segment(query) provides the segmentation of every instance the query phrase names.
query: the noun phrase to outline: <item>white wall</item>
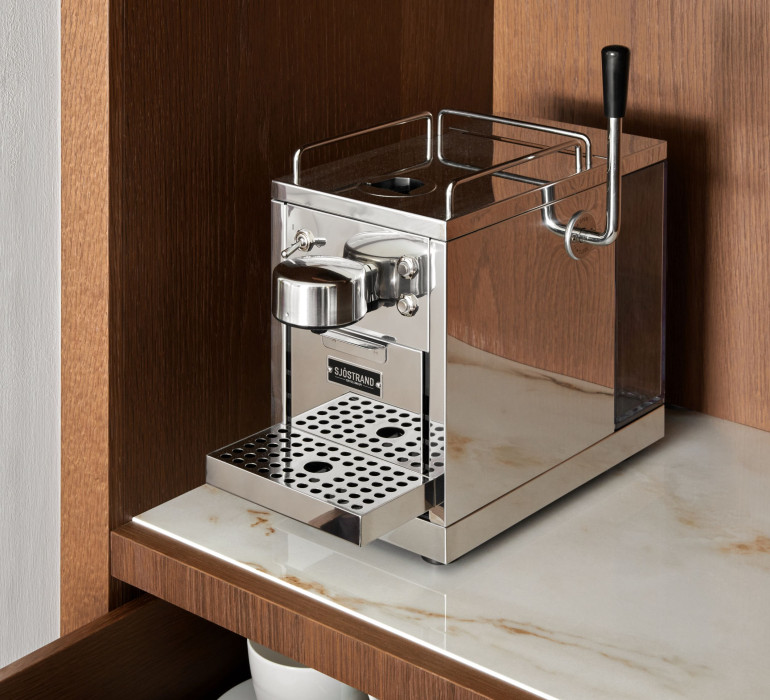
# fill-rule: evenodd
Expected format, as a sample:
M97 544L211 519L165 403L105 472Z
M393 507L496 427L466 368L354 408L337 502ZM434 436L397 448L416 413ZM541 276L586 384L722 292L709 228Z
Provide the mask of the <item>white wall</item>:
M60 0L0 0L0 667L56 638L59 632L60 345Z

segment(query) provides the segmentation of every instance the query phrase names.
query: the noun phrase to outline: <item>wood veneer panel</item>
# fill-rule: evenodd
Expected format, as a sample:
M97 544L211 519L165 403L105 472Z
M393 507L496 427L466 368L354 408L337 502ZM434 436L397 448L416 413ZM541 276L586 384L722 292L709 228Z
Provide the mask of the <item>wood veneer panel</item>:
M398 92L399 22L394 21L387 3L361 3L337 0L331 3L281 2L156 3L130 1L113 3L112 29L111 194L111 485L110 523L113 528L136 514L205 482L204 455L215 447L269 423L270 178L288 171L292 149L302 143L398 115L399 103L388 98ZM122 598L116 589L113 605Z
M62 621L65 632L106 611L108 603L107 544L110 527L204 482L203 454L269 421L269 312L270 180L289 171L291 152L299 145L422 109L450 105L487 112L491 106L492 0L415 3L358 0L194 3L139 0L62 1L63 273ZM109 594L113 607L130 595L118 585Z
M270 180L289 171L291 154L298 145L397 117L414 109L422 96L422 86L441 70L459 70L457 63L443 64L437 52L443 41L460 37L453 11L479 29L485 80L478 80L470 49L463 49L462 73L444 76L428 94L427 107L458 94L462 104L479 109L491 106L491 4L487 2L486 26L468 2L429 3L443 19L436 25L428 12L403 9L410 3L290 0L279 2L160 3L114 0L111 13L110 146L110 525L114 528L139 513L203 483L205 453L269 423ZM432 67L431 76L415 72L415 65ZM407 27L409 60L403 60ZM113 604L123 598L116 588Z
M770 128L770 112L763 107L770 101L770 5L762 0L705 0L696 6L681 0L632 0L621 6L610 0L579 0L571 3L495 0L494 111L602 127L600 63L600 48L613 42L630 46L632 54L629 97L625 131L665 139L669 144L668 225L667 378L669 400L710 414L770 430L770 363L767 352L770 329L770 240L765 231L770 215L770 170L765 165L764 148Z
M6 698L107 698L119 700L217 697L230 687L249 676L246 648L243 638L160 600L143 596L22 658L0 670L0 696Z
M493 46L494 35L493 20L494 0L420 0L420 2L403 2L403 25L401 37L401 91L402 113L407 114L427 110L437 113L442 107L484 113L492 112Z
M61 134L62 146L61 275L62 293L61 324L61 633L66 633L106 612L109 578L108 503L108 91L107 0L61 0Z
M536 697L514 687L371 624L313 600L298 591L256 576L228 563L134 524L128 524L112 533L113 575L237 633L250 638L383 700L410 698L429 698L433 700L477 700L481 698L503 698L513 700Z

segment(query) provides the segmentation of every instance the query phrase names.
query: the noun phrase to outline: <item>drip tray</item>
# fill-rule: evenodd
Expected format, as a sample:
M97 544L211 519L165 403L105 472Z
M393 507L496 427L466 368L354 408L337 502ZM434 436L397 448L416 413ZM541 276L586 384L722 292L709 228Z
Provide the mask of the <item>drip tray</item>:
M359 450L376 458L383 458L398 465L422 471L421 452L421 415L349 392L342 396L292 418L292 426ZM430 422L430 449L428 473L432 476L442 472L444 465L444 426L438 423Z
M286 424L279 424L207 455L207 483L361 546L367 544L426 511L434 504L427 499L426 485L433 484L436 475L424 476L414 469L403 468L350 447L332 442L320 436Z

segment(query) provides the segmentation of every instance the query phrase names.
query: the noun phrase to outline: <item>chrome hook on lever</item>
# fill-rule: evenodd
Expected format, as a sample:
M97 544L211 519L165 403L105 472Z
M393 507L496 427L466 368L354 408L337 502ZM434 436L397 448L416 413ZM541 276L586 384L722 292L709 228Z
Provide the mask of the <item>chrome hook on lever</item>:
M608 245L616 241L620 228L621 162L620 148L622 129L622 122L626 107L630 58L630 52L627 47L615 45L602 48L602 61L604 112L608 120L607 188L606 201L606 223L604 233L590 229L576 228L576 224L583 212L578 212L573 216L565 230L564 237L565 250L572 259L578 260L571 247L574 241L600 246Z

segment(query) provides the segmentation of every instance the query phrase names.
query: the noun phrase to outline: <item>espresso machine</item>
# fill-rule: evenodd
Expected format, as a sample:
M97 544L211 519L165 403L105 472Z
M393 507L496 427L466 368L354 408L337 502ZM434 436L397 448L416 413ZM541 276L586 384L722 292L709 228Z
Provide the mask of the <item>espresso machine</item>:
M272 326L273 425L207 456L206 482L360 546L381 539L440 563L450 562L663 437L663 330L666 143L620 133L626 100L629 52L613 45L602 52L607 131L451 110L422 114L298 148L290 176L272 182Z

